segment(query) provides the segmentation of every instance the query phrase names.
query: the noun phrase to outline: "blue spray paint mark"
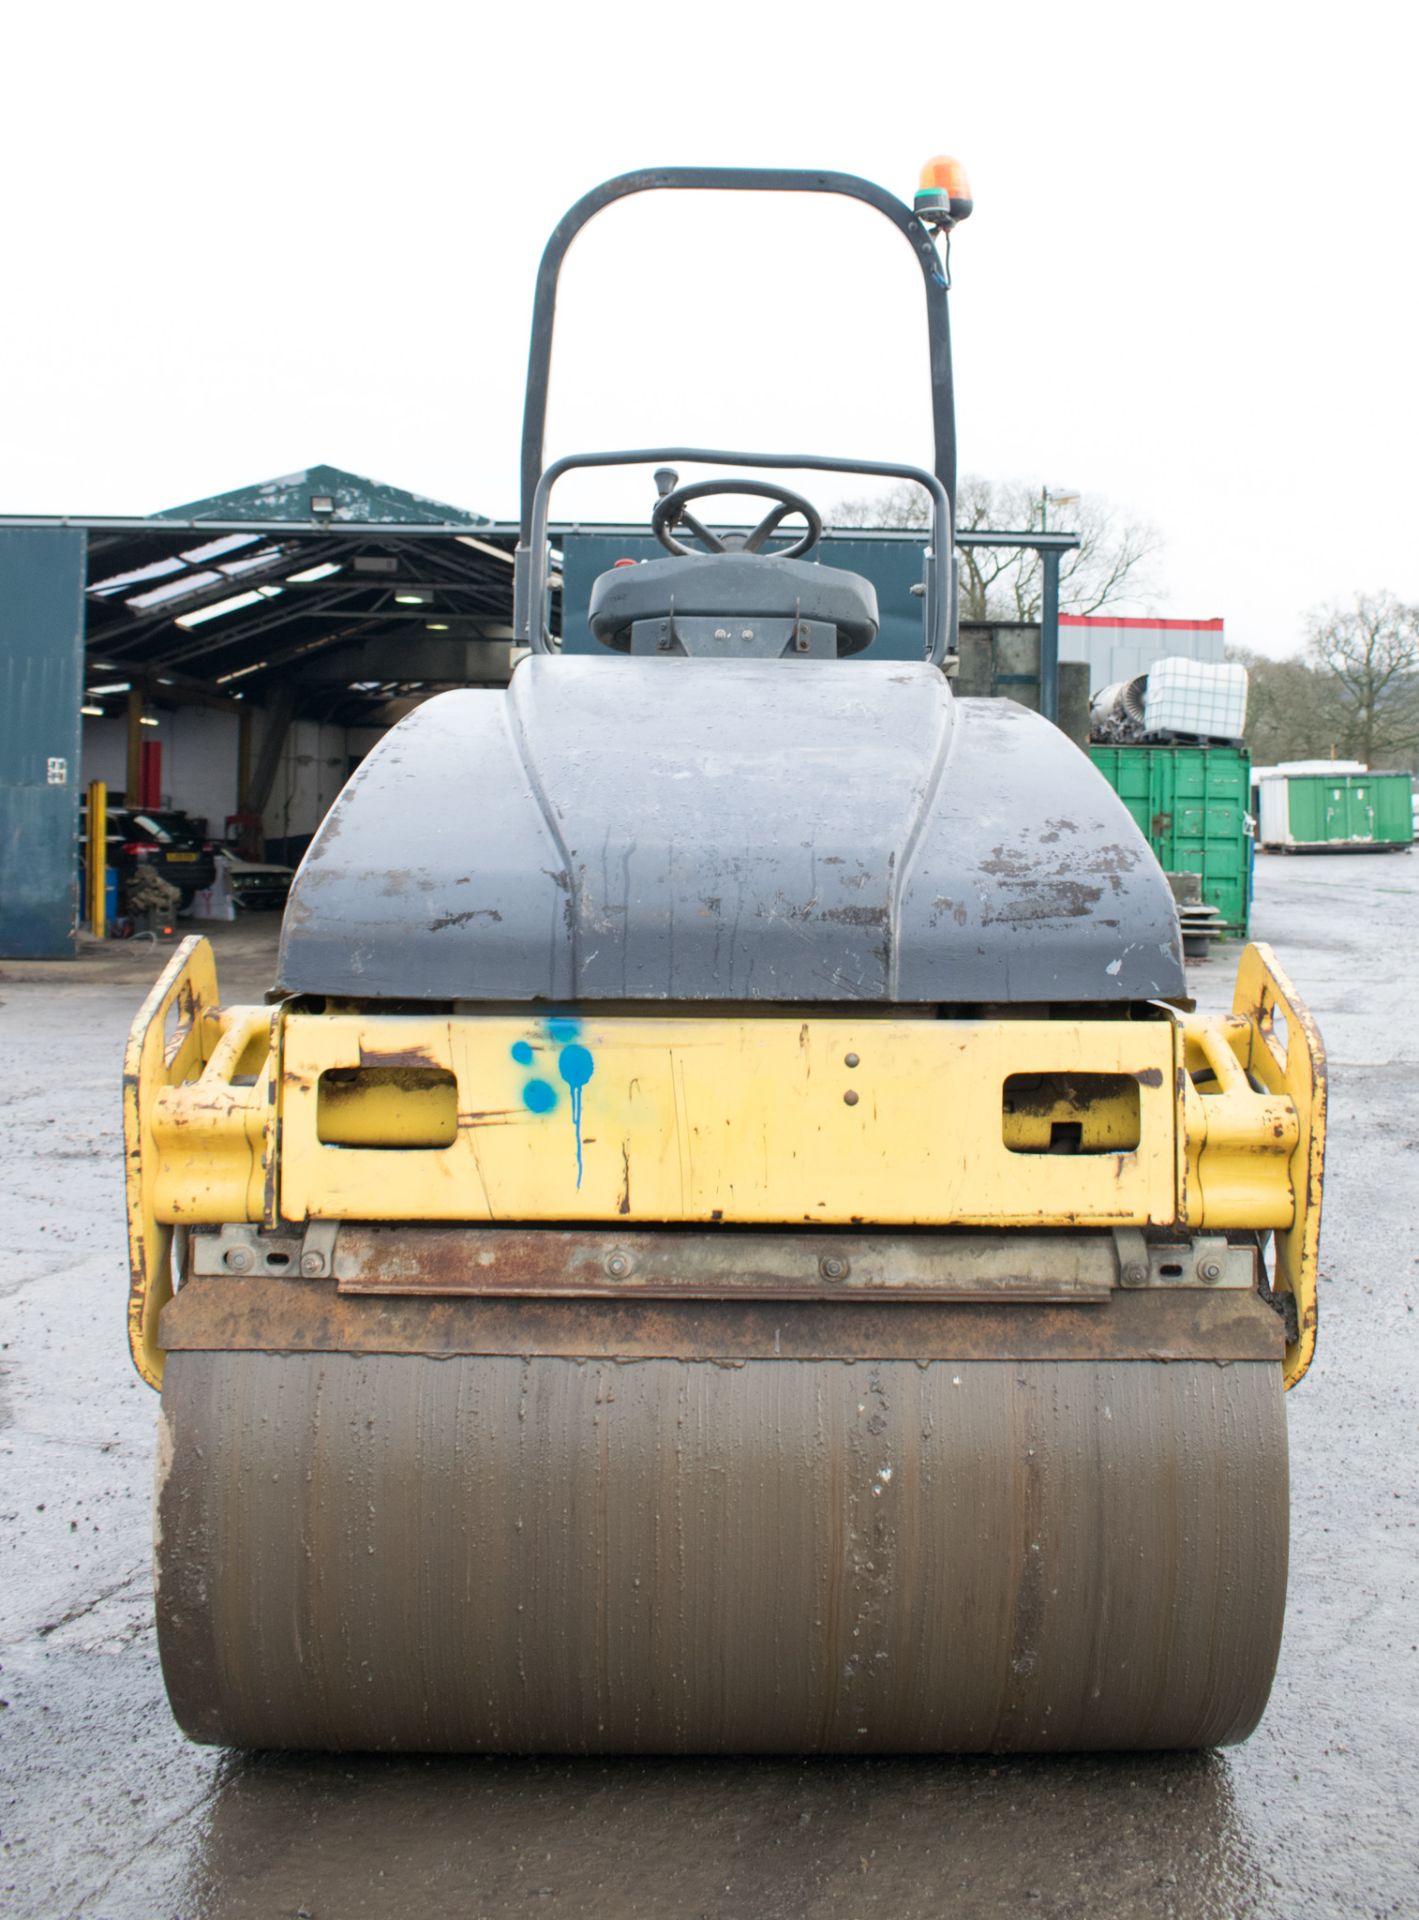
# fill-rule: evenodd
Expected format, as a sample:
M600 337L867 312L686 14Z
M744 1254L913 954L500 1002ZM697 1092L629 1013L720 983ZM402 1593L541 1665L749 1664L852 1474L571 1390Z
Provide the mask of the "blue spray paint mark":
M595 1071L592 1055L586 1047L579 1044L568 1044L562 1048L558 1063L561 1076L571 1091L571 1108L576 1138L577 1170L577 1187L581 1186L583 1173L582 1120L583 1090ZM571 1024L576 1031L576 1023L549 1022L549 1032L554 1025Z
M549 1112L557 1105L558 1095L556 1090L548 1081L538 1078L533 1078L526 1082L523 1088L523 1098L525 1106L534 1114L544 1114ZM573 1097L579 1100L579 1095Z
M534 1057L534 1051L530 1043L522 1039L513 1044L510 1050L513 1061L522 1066L527 1066L532 1064Z
M559 1044L576 1040L581 1031L581 1022L572 1016L549 1017L546 1022L546 1030L549 1038Z

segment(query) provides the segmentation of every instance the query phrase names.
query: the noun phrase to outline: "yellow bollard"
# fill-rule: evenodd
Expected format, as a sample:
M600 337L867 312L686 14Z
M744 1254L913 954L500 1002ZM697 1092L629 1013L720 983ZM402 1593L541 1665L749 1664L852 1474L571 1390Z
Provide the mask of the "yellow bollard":
M106 897L107 787L105 781L91 781L88 787L86 866L88 901L88 917L91 931L98 939L106 936Z

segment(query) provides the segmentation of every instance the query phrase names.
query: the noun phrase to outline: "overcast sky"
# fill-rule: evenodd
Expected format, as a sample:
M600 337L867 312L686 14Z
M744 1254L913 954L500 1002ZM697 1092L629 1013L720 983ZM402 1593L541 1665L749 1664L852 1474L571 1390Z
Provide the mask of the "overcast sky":
M1415 15L1395 5L898 5L564 5L182 5L119 3L16 11L7 20L0 385L0 511L140 513L326 461L496 516L513 518L526 336L536 262L548 230L583 189L621 170L668 163L829 167L862 174L909 198L924 158L953 151L969 165L977 212L955 237L953 314L962 470L1101 495L1158 525L1166 542L1154 612L1226 619L1231 640L1277 654L1298 644L1308 607L1368 587L1419 599ZM576 244L563 283L549 452L677 439L925 460L930 458L919 275L887 223L850 203L657 195L612 208ZM647 476L559 489L555 513L640 518L653 501Z

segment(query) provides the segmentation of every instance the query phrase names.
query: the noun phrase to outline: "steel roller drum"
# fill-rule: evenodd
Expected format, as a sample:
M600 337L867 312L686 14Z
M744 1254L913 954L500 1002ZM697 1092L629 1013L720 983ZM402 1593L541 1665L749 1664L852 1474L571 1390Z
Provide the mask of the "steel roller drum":
M635 1753L959 1751L1202 1747L1244 1739L1264 1710L1279 1646L1286 1577L1287 1465L1279 1367L1261 1360L704 1360L250 1351L173 1351L164 1387L158 1510L158 1628L163 1668L177 1719L194 1739L254 1748Z

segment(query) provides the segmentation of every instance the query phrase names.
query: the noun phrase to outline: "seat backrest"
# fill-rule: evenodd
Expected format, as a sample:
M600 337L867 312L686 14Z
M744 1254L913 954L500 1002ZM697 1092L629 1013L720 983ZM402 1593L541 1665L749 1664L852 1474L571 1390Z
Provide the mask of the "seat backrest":
M672 557L616 567L596 578L588 601L588 621L600 644L622 652L758 658L795 654L837 658L870 648L879 628L876 588L861 575L808 561L734 552Z

